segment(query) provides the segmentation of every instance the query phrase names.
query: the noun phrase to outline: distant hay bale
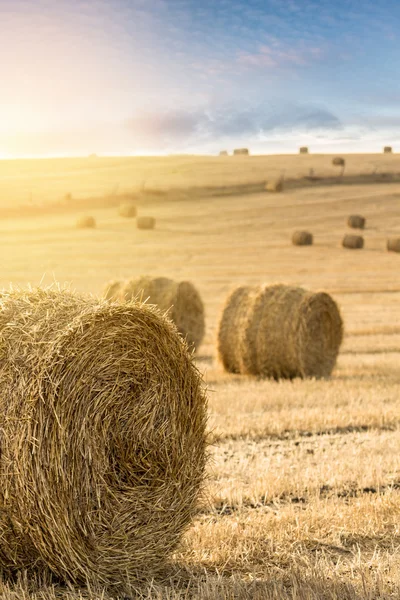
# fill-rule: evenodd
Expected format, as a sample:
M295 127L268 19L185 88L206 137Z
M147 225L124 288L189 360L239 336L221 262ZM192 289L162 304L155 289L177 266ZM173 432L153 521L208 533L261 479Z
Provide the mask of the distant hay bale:
M58 291L4 292L0 301L0 416L1 438L0 471L0 558L3 574L10 576L25 570L29 573L53 573L59 578L76 583L119 587L159 569L176 546L195 512L204 474L206 402L200 377L174 325L153 308L139 303L117 305Z
M297 246L312 245L313 243L313 236L310 232L304 231L297 231L293 233L292 238L292 244Z
M384 153L392 153L392 147L390 146L385 146L383 150Z
M308 147L300 147L299 149L299 153L302 154L308 154L309 152L309 151Z
M132 218L137 216L137 208L135 204L131 202L125 202L120 205L119 210L119 215L126 218Z
M95 228L96 226L96 222L93 216L83 216L78 219L76 223L76 227L79 229L90 228Z
M362 236L359 236L350 234L346 234L343 239L342 242L342 246L349 249L362 249L364 245L364 240Z
M240 148L238 149L234 149L233 154L236 155L249 155L249 150L246 148Z
M116 280L112 280L107 284L103 294L104 299L108 301L115 301L119 299L123 283L122 281Z
M218 356L225 369L229 372L275 378L314 377L319 378L329 376L334 367L343 335L343 324L337 305L327 293L315 293L299 288L279 284L271 286L240 287L233 291L226 301L218 329Z
M228 156L228 151L224 150L222 150L221 152L220 150L219 156Z
M157 305L160 311L164 313L168 310L168 316L175 324L178 330L187 341L190 348L198 349L203 339L205 331L205 324L204 305L199 293L193 284L187 281L177 282L165 277L154 277L144 276L126 282L120 287L119 299L123 301L129 301L138 297L144 301L148 299L148 303Z
M389 251L396 252L400 252L400 238L391 238L387 240L387 250Z
M140 216L142 217L137 217L136 223L138 229L154 229L156 221L154 217Z
M332 165L335 166L345 166L345 159L341 157L334 157L332 160Z
M265 186L265 190L269 192L276 193L282 192L284 187L284 183L282 178L278 178L280 179L271 180L267 182Z
M360 215L350 215L348 218L347 223L350 228L363 229L365 228L366 221L365 217L364 217Z

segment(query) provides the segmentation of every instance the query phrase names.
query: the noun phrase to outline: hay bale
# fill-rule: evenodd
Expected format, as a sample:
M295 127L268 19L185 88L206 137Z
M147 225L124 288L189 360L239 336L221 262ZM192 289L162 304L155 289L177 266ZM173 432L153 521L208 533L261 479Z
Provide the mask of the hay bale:
M308 147L300 147L299 149L299 153L302 154L308 154L309 152L309 151Z
M345 159L341 157L334 157L332 160L332 165L335 166L345 166Z
M366 220L363 216L359 215L350 215L347 220L347 224L350 228L363 229L365 228Z
M246 148L240 148L238 149L234 149L233 154L236 155L249 155L249 150Z
M132 218L137 216L137 208L135 204L131 202L125 202L120 205L119 210L119 215L125 218Z
M137 217L136 223L138 229L154 229L156 221L154 217L140 216L142 217Z
M96 226L96 222L93 216L83 216L78 219L76 223L76 227L80 229L89 228L95 228Z
M220 150L219 156L228 156L228 151L224 150L222 150L221 152Z
M276 378L315 377L319 378L329 376L334 367L343 335L343 324L337 305L327 293L313 293L303 289L279 284L272 286L238 287L227 299L218 329L218 356L226 370L230 372Z
M292 244L295 245L299 246L312 245L313 243L313 236L310 232L304 231L297 231L293 233L292 238Z
M396 252L400 252L400 238L391 238L387 240L387 250L389 251Z
M122 281L117 280L113 280L109 282L108 282L104 290L103 294L103 298L108 301L116 301L119 299L123 283Z
M0 416L1 438L0 473L0 563L4 574L12 576L20 570L53 574L68 581L118 587L160 568L176 546L195 511L204 475L206 403L200 377L175 326L152 307L138 303L115 305L58 291L37 290L33 292L3 293L0 303Z
M364 240L362 236L359 236L350 234L346 234L343 239L342 241L342 245L344 248L353 249L362 249L364 245Z
M383 150L384 153L392 153L392 147L390 146L385 146Z
M284 187L284 183L282 178L278 178L280 179L272 180L268 181L265 186L265 190L269 192L276 193L282 192Z
M164 313L168 311L168 316L175 324L178 330L187 341L190 348L198 349L203 339L205 331L204 305L199 293L193 284L187 281L177 282L165 277L155 277L145 276L125 282L120 289L119 299L123 301L128 301L137 298L156 305Z

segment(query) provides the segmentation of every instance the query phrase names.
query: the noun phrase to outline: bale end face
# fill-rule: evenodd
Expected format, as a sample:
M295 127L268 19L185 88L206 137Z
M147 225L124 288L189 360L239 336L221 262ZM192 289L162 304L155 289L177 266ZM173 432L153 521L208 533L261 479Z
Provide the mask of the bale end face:
M206 437L206 401L200 377L175 326L152 307L138 303L115 305L66 293L39 290L35 292L3 294L0 305L0 346L4 357L0 377L0 425L2 433L2 452L0 458L0 524L1 528L0 553L3 573L12 575L17 570L51 573L64 580L76 583L119 587L158 570L176 546L194 514L204 476Z
M351 249L362 249L364 246L364 240L362 236L352 235L350 234L346 234L343 239L342 241L342 245L344 248Z
M279 284L265 287L241 287L234 290L228 298L223 311L218 330L218 352L219 358L226 370L230 372L274 378L315 377L320 378L329 376L334 367L343 335L343 324L337 305L328 294L321 293L315 294L302 289Z
M79 218L76 223L76 227L79 229L83 229L87 228L92 229L96 227L96 222L93 216L85 216L83 217Z
M360 215L350 215L348 218L347 223L348 227L353 228L360 229L364 229L366 224L366 218Z
M298 231L293 233L292 238L292 244L298 246L305 246L312 245L313 243L313 236L310 232L304 231Z
M387 250L389 251L396 252L400 252L400 238L391 238L387 240Z
M156 221L154 217L149 217L143 216L141 217L137 217L136 223L138 229L144 229L148 230L150 229L154 229Z

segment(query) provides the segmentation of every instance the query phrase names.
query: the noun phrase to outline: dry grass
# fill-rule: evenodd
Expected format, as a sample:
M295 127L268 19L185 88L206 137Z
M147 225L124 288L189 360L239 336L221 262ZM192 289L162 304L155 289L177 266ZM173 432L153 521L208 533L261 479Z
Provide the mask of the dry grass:
M200 379L185 346L172 324L151 307L141 304L117 305L71 294L66 291L3 292L0 308L0 343L2 362L0 373L2 446L0 480L1 535L0 560L3 574L10 576L24 569L29 573L47 572L70 582L123 587L138 578L160 569L179 541L195 512L204 474L206 405Z
M346 234L343 238L342 242L342 246L345 248L350 249L362 249L364 246L364 238L361 236Z
M1 220L0 233L7 259L2 266L0 284L71 281L77 290L101 293L105 281L138 277L144 272L194 282L204 300L207 331L197 362L209 386L210 427L214 438L206 499L202 510L161 577L133 589L127 597L152 599L263 600L355 600L398 599L400 595L398 458L400 431L400 381L398 364L400 353L400 287L393 276L399 257L385 249L388 237L400 237L398 213L399 183L360 185L375 175L400 172L400 155L345 155L347 176L355 178L351 185L324 186L310 181L304 189L286 189L279 197L265 192L227 196L160 196L151 213L157 217L157 236L150 236L118 216L116 208L91 210L98 223L96 235L73 230L71 215ZM277 382L224 373L213 358L220 306L233 286L271 284L279 281L313 290L330 291L340 308L347 335L330 381L310 379ZM304 177L312 167L316 176L337 177L337 168L331 164L333 155L238 157L233 161L216 157L125 158L84 160L0 163L1 203L25 203L30 190L45 203L70 190L74 198L99 195L119 183L121 188L146 186L155 189L217 185L236 186L278 178L284 168L286 177ZM8 600L111 599L112 593L85 588L64 588L22 578L17 582L0 583L0 596ZM345 232L347 215L360 213L368 219L363 253L346 252L338 245ZM293 231L311 228L315 242L306 250L288 243Z
M292 238L292 244L297 246L312 245L313 241L313 236L310 232L306 231L297 231L293 233Z
M166 277L154 277L144 276L137 279L132 279L125 282L113 282L107 285L104 294L105 299L110 299L120 301L131 301L137 298L155 305L174 322L179 332L186 340L191 350L198 350L203 340L205 332L205 325L204 304L198 291L192 283L187 281L176 282Z
M221 362L229 372L275 378L314 377L328 377L331 373L336 361L343 334L342 320L336 304L327 293L311 293L303 289L279 284L274 286L258 287L240 287L233 291L226 301L219 326L218 335L218 353Z

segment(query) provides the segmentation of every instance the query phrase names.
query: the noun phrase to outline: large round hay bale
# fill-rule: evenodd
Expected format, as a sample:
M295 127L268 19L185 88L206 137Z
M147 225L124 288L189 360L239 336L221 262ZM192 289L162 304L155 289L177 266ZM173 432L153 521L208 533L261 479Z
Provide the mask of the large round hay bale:
M233 291L226 301L219 326L218 335L218 356L227 371L244 374L275 378L314 377L320 378L329 376L334 367L343 335L342 321L337 305L328 294L310 292L303 289L279 284L274 286L248 287L241 287Z
M103 298L108 301L116 301L119 299L121 291L123 284L123 282L118 280L113 280L107 283L103 293Z
M364 217L360 215L350 215L347 220L347 224L350 228L363 229L365 228L366 221L365 217Z
M152 307L141 304L110 304L61 292L40 290L35 292L3 294L0 304L0 416L1 438L0 473L0 562L3 573L12 575L21 570L52 573L65 580L109 586L128 583L159 568L176 546L195 511L204 475L206 402L200 377L175 326Z
M396 252L400 252L400 238L391 238L387 240L387 250L390 251Z
M249 155L249 150L246 148L240 148L238 149L234 149L233 154L236 155Z
M154 217L142 216L138 217L137 218L136 222L138 230L139 229L154 229L156 221Z
M299 153L302 154L308 154L309 152L309 151L308 147L300 147L299 149Z
M276 193L282 192L284 187L284 183L282 178L278 178L280 179L270 180L268 181L265 186L265 190L269 192Z
M84 216L79 218L78 219L76 223L76 227L80 229L89 228L95 228L96 226L96 222L93 216Z
M310 232L304 231L297 231L293 233L292 238L292 244L295 245L299 246L312 245L313 243L313 236Z
M332 165L335 166L340 166L344 167L345 165L345 159L341 157L334 157L332 160Z
M392 153L392 147L390 146L385 146L383 150L384 153Z
M342 241L342 245L344 248L353 249L362 249L364 245L364 240L362 236L359 236L350 234L346 234L343 239Z
M136 205L132 202L125 202L120 205L119 210L119 215L125 218L133 218L137 216L137 209Z
M200 294L192 283L187 281L177 282L165 277L154 277L145 276L125 282L120 291L120 300L127 301L137 298L156 305L163 312L168 312L168 316L175 324L178 330L187 341L190 348L198 349L203 339L205 331L205 325L204 306Z
M219 152L219 156L228 156L228 151L224 150L223 150Z

